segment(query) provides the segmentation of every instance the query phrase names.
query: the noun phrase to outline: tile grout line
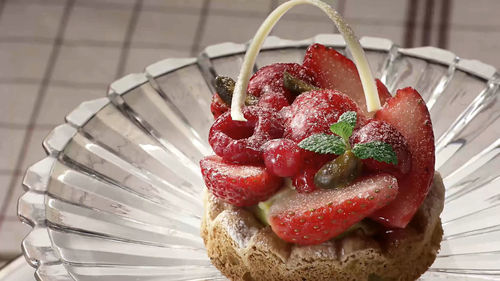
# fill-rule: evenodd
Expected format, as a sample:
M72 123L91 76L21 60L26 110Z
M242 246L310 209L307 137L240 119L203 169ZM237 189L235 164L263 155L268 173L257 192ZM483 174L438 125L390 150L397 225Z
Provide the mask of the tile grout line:
M118 66L117 67L116 80L124 75L126 64L127 63L130 51L132 38L135 32L142 9L143 0L136 0L132 12L128 25L123 43L121 49Z
M447 49L448 45L449 29L450 19L451 9L453 8L452 1L453 0L442 0L442 4L440 18L438 40L438 47L440 48Z
M433 17L435 2L434 0L426 0L425 5L425 11L423 24L421 39L421 46L426 46L430 45L433 31L432 26Z
M193 44L190 51L190 56L196 56L199 51L201 39L202 35L203 36L208 15L208 11L210 3L210 0L204 0L202 8L200 13L200 17L196 30L193 40Z
M34 107L31 113L29 121L17 160L12 177L9 183L5 199L2 206L0 206L0 215L5 213L12 195L13 195L18 179L22 172L20 171L25 159L28 146L32 136L35 125L35 122L41 110L41 104L46 94L50 80L52 76L60 50L61 44L72 9L74 4L74 0L69 0L66 4L58 27L57 34L54 40L54 44L47 63L43 78L36 97ZM0 232L2 229L2 219L0 219Z
M418 0L408 0L407 3L407 12L405 16L405 28L403 42L405 48L410 48L414 46L414 37L416 21L418 6Z

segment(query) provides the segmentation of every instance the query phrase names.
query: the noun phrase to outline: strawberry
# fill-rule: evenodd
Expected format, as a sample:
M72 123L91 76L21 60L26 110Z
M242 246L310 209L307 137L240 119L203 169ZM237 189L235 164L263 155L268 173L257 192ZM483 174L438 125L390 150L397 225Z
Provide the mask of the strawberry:
M290 192L278 200L270 207L268 220L273 230L279 237L288 242L303 245L318 244L328 240L344 232L350 227L378 209L386 205L396 197L398 186L396 178L387 174L378 174L360 180L344 188L324 190L317 190L311 193L302 193Z
M363 127L353 133L351 140L352 145L359 143L365 143L375 141L380 141L389 144L397 155L398 164L396 165L380 162L371 158L362 160L366 168L372 171L385 171L394 174L394 172L402 174L408 173L411 167L411 155L409 151L407 142L403 135L395 128L387 122L371 119Z
M376 83L377 89L379 96L380 102L382 106L391 98L392 98L392 96L383 82L382 82L378 79L376 79Z
M200 165L203 178L208 189L217 197L233 205L241 207L254 205L261 201L265 201L280 189L282 185L282 178L275 176L268 172L264 166L260 166L240 165L224 162L222 158L214 155L205 157L200 161Z
M256 97L260 97L269 92L278 93L287 98L289 104L293 102L295 95L285 88L283 84L283 75L285 71L289 73L293 76L311 85L316 85L314 75L308 68L296 63L276 63L271 65L265 66L259 69L250 79L247 89L249 93Z
M302 169L292 177L292 182L297 192L302 193L306 193L311 192L319 188L314 184L314 178L316 173L320 170L323 165L332 160L336 158L336 155L329 154L319 154L301 149L302 158L305 159L304 164L303 163L304 168Z
M325 133L329 132L330 125L336 122L341 115L347 111L358 111L359 109L355 103L347 96L337 91L331 90L317 90L303 93L296 98L292 105L288 109L286 116L290 117L285 120L285 137L293 140L299 142L310 135L318 133ZM364 118L360 115L357 115L359 119Z
M372 218L389 227L394 227L405 228L425 198L430 188L434 174L435 155L434 138L430 116L424 101L418 92L412 88L406 88L397 91L396 96L388 100L384 107L376 113L375 119L387 122L399 131L406 139L411 156L411 168L408 174L403 176L398 177L398 183L401 188L396 200L387 206L373 214Z
M320 88L333 89L341 92L349 96L359 107L362 113L367 116L374 115L367 112L365 96L359 75L356 66L352 61L341 54L334 49L320 44L312 44L307 50L304 58L303 65L315 73L317 83ZM382 106L385 103L386 99L392 97L383 83L378 80L377 86Z

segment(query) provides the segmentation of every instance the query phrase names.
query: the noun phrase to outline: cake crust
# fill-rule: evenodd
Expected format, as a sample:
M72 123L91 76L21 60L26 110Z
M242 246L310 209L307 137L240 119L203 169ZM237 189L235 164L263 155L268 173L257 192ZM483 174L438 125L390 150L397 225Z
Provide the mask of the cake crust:
M341 238L331 240L318 245L302 246L290 244L277 237L269 226L265 226L258 221L250 211L227 204L208 193L205 198L205 212L202 220L201 235L212 263L228 278L235 281L278 281L287 280L291 281L370 280L415 280L428 269L435 259L440 246L443 232L439 216L444 206L444 187L440 175L436 173L429 194L407 228L386 233L372 237L366 236L361 230L352 232Z

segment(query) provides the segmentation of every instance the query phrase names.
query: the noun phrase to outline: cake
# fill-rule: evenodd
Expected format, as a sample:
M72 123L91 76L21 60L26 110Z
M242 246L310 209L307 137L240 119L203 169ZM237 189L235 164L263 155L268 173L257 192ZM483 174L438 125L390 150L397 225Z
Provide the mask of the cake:
M415 280L426 271L436 258L443 232L439 216L443 208L444 198L443 180L435 170L434 136L429 111L417 90L410 87L400 89L391 94L382 82L373 78L362 49L352 31L330 7L318 0L292 0L281 5L271 14L258 31L248 49L237 82L229 77L216 77L211 109L215 120L210 129L208 141L216 155L206 156L200 162L201 173L207 188L201 231L211 262L226 276L236 281L265 280ZM343 34L356 63L332 48L316 43L307 49L302 63L275 63L261 68L249 78L258 51L272 26L287 9L302 3L313 4L325 11Z

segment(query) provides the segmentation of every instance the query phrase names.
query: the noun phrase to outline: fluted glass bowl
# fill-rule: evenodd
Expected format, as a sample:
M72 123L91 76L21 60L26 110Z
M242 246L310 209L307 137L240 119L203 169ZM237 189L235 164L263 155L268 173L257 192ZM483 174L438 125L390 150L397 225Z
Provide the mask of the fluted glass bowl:
M209 107L213 90L212 82L217 74L236 77L246 48L243 44L225 43L208 47L198 58L164 60L147 67L144 73L129 75L111 84L107 97L82 103L66 117L66 123L55 128L43 142L48 156L28 169L23 182L28 191L19 199L18 211L20 218L34 228L21 244L27 261L36 268L36 277L40 280L104 280L109 281L148 280L226 280L210 262L199 234L204 185L199 171L198 162L202 156L212 153L207 141L208 130L213 120ZM427 102L433 120L436 139L436 167L443 176L446 189L446 202L442 216L444 235L439 256L421 280L500 280L500 128L499 75L493 67L477 61L461 59L451 52L430 47L403 50L386 39L366 37L361 40L375 75L385 83L391 92L406 86L414 86ZM276 62L301 62L307 45L316 42L331 46L350 56L340 35L319 35L309 40L290 41L272 37L268 38L257 60L256 68Z

